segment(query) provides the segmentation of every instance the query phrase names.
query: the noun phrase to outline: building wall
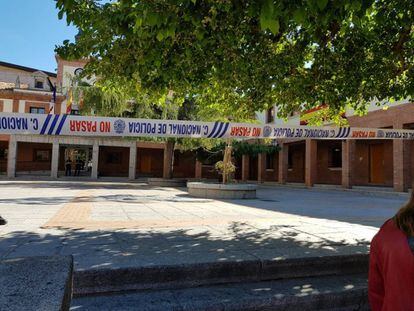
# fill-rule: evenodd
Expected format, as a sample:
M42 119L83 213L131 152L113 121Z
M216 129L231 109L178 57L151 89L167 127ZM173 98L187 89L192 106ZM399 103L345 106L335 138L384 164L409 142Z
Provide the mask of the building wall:
M389 186L393 186L393 145L392 141L370 141L356 141L354 168L354 185L366 186L368 185ZM370 178L371 174L370 169L370 146L376 144L382 144L384 149L383 156L383 165L384 183L377 184L371 182Z
M273 161L273 169L268 169L265 167L264 181L271 181L275 182L278 181L278 161L279 155L280 154L276 153L272 155L266 155L266 157L271 157Z
M7 169L7 157L8 145L8 141L5 140L0 140L0 174L2 174L6 173ZM0 138L1 139L1 136Z
M414 141L407 141L406 144L408 151L409 149L408 162L407 160L408 163L407 167L404 169L408 170L409 173L404 177L406 177L405 181L409 188L410 188L414 189Z
M65 88L69 87L71 84L71 79L74 75L75 70L78 68L82 68L87 64L87 60L79 60L73 61L65 60L61 58L58 56L56 56L56 60L58 65L57 76L57 83L60 87Z
M240 157L236 157L238 158L234 158L234 163L236 167L236 171L234 175L234 178L237 180L242 180L242 158Z
M288 169L287 178L287 182L294 182L303 183L305 180L305 150L306 148L305 143L297 143L293 144L289 144L289 156L291 159L291 165Z
M194 178L195 176L195 166L196 158L194 153L190 151L183 152L183 153L178 150L174 150L174 162L173 177L176 178Z
M50 171L51 167L51 162L52 144L42 143L31 143L19 142L17 148L17 153L16 172L29 172ZM48 159L42 160L37 160L35 154L39 151L44 152L48 154Z
M342 167L333 167L331 158L333 149L339 149L341 154L342 145L342 141L324 141L320 140L322 141L318 141L317 150L317 172L316 183L323 184L333 184L340 185L342 176Z
M9 87L14 87L18 76L20 81L20 86L23 88L28 88L33 89L35 86L35 77L44 78L43 85L44 83L44 89L50 91L50 86L46 78L48 77L52 83L56 83L57 78L53 76L49 76L41 71L33 72L26 71L21 69L11 68L4 66L0 66L0 82L9 83Z
M136 169L137 177L162 177L163 173L163 163L164 151L163 149L147 148L137 148L137 162Z
M202 165L202 178L209 179L219 180L221 176L219 174L216 170L214 165Z
M249 156L249 173L248 180L258 180L258 169L259 171L258 164L258 156Z
M0 90L0 112L28 113L30 111L30 107L44 108L46 113L48 114L51 103L53 94L49 92L29 91L17 90ZM61 104L64 98L62 95L58 95L56 99L54 113L61 113Z
M129 148L123 147L119 147L99 146L99 159L98 168L99 176L102 177L106 176L111 177L127 177L129 169Z

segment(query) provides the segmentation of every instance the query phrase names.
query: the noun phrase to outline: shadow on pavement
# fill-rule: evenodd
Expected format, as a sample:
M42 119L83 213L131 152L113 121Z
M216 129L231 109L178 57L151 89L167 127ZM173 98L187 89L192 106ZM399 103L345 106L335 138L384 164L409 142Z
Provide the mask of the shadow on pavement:
M23 231L10 232L2 236L0 243L0 257L5 258L27 256L58 255L74 255L75 270L91 269L114 268L137 266L169 265L232 261L257 260L279 260L293 258L311 257L367 253L369 244L365 240L355 241L351 244L344 240L335 241L314 236L304 235L292 226L287 225L271 226L265 229L257 229L243 223L234 222L220 231L207 227L172 230L165 228L161 228L150 230L133 230L95 231L67 230L63 228L59 230L46 230L42 233L27 232Z

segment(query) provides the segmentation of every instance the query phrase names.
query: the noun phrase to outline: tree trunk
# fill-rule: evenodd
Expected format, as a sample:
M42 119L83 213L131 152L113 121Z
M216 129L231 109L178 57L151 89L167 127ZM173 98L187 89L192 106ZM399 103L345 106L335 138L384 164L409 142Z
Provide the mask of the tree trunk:
M223 170L222 174L223 178L223 184L225 184L230 181L228 180L231 178L229 178L231 173L228 172L228 166L230 162L231 164L232 149L231 142L229 139L225 148L223 160Z
M165 142L164 157L163 178L168 179L172 179L173 177L174 154L175 142L176 141L171 141L169 140Z

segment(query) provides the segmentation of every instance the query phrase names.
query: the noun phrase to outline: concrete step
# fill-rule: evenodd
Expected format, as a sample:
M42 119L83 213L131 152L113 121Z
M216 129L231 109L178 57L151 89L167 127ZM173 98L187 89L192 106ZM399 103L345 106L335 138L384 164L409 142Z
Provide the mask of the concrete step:
M366 274L350 274L352 275L328 276L322 276L310 278L300 278L271 281L237 283L169 290L156 290L133 293L75 298L72 302L72 310L79 311L83 310L94 311L110 310L114 311L119 310L164 311L173 310L188 311L227 310L225 311L282 310L296 311L319 310L341 311L356 310L369 310L367 295L367 279Z
M250 282L332 275L340 275L360 273L368 273L368 255L364 254L349 255L299 258L279 260L261 260L226 262L216 262L192 264L154 266L143 266L115 269L103 269L75 271L74 280L74 296L82 296L103 293L110 293L126 291L186 288L216 284Z

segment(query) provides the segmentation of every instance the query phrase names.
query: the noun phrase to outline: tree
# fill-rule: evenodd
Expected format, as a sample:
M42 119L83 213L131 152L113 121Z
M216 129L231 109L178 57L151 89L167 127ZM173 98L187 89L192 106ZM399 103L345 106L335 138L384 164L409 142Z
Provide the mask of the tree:
M124 79L134 82L147 93L166 94L168 90L174 90L176 97L182 99L189 94L198 94L200 102L207 106L210 97L219 98L235 109L241 109L250 112L263 109L277 103L281 116L287 116L290 112L328 104L332 115L338 115L348 104L361 113L370 101L402 99L412 97L414 92L414 47L413 14L414 0L248 0L244 1L228 0L116 0L108 2L93 0L56 0L60 17L77 26L82 31L75 42L65 41L56 51L65 58L90 58L86 71L111 80ZM233 96L237 97L237 103L230 101Z
M93 112L97 115L104 116L131 117L141 118L185 120L226 120L230 112L227 105L221 105L219 100L216 104L206 105L199 105L199 97L193 96L194 97L187 96L182 103L178 101L174 97L173 92L169 92L166 96L157 97L157 93L150 94L146 94L127 81L120 83L108 80L98 79L94 85L83 82L81 78L75 77L72 82L74 98L79 104L82 115L87 115ZM217 139L161 138L146 138L150 140L164 141L168 167L166 178L173 178L174 156L174 152L177 145L184 150L204 150L225 148L221 144L221 140ZM237 116L236 121L249 120L249 116L241 111L232 111L232 116ZM232 155L228 155L225 159L229 160Z

